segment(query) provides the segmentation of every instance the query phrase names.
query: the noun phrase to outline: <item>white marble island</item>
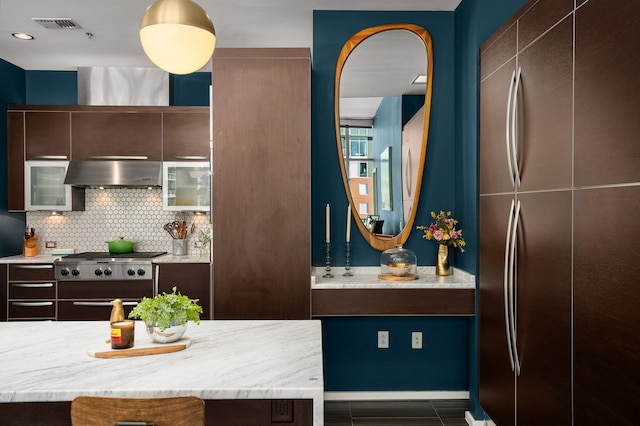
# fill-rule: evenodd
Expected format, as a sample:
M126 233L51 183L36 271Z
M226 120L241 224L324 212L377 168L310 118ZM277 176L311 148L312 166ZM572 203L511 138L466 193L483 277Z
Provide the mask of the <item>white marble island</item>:
M0 362L3 367L0 382L0 410L10 409L10 403L70 401L79 395L96 395L142 397L192 395L208 400L313 400L313 426L323 425L323 383L321 326L319 321L249 321L202 321L200 325L189 324L186 335L193 341L184 351L165 354L113 359L93 358L87 354L87 349L107 339L109 331L109 322L18 322L0 323L0 333L3 343L0 347ZM136 342L149 341L139 320L136 324Z

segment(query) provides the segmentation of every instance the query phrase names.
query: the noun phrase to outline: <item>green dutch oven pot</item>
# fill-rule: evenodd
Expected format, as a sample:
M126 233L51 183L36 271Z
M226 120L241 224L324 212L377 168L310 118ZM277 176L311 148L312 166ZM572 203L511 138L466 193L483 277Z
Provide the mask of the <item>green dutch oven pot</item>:
M108 245L108 249L110 253L117 254L126 253L130 253L134 251L134 246L136 242L124 239L124 237L120 237L120 239L106 242Z

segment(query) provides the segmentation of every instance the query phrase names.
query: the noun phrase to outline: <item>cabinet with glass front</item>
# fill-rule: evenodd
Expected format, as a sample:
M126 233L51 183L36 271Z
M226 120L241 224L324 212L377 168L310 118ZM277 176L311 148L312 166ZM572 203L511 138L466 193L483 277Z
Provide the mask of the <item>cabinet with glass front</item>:
M209 162L163 162L163 209L171 211L210 211L210 204L211 172Z

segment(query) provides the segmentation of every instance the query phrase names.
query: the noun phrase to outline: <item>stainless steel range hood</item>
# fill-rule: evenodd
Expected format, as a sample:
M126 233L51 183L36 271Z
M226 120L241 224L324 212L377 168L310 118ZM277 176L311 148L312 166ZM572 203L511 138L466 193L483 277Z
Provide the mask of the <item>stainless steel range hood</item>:
M120 160L98 160L94 161L70 161L64 183L75 186L88 187L112 187L116 186L121 187L139 188L146 187L160 187L162 184L162 163L158 161Z

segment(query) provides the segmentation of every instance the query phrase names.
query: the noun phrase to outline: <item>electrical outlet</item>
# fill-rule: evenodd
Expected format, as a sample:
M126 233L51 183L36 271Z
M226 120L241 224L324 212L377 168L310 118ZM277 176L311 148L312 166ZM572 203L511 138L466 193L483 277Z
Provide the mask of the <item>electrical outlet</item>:
M412 332L411 335L411 341L412 349L422 349L422 332Z
M45 246L47 248L56 248L57 246L57 242L53 241L46 241Z
M271 423L293 423L293 400L272 400L271 405Z
M378 348L389 348L389 331L378 331Z

